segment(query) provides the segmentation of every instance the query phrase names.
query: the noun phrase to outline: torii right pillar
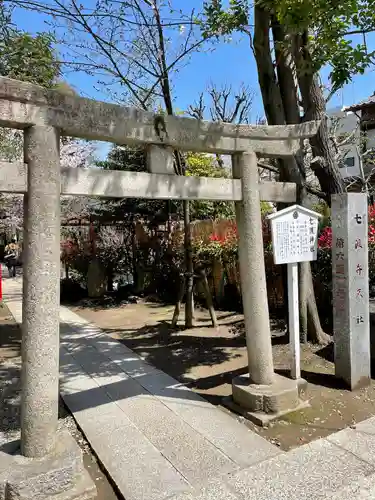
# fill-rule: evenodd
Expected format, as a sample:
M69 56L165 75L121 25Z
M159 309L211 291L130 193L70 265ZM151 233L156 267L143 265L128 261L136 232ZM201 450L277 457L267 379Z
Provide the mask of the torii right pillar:
M244 152L232 156L233 176L242 180L242 200L236 203L236 215L239 239L239 256L241 283L241 289L244 312L249 373L243 376L237 377L232 381L232 392L233 402L245 416L259 425L265 425L274 419L305 406L299 399L298 386L297 381L286 378L274 373L266 280L259 187L259 179L256 154L252 152Z

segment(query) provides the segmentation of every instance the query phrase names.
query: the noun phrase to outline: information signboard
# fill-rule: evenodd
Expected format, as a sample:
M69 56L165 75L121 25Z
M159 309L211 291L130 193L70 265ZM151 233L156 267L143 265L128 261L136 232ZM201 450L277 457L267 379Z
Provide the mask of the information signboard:
M317 260L317 254L318 223L320 214L300 206L295 205L274 213L268 216L271 222L271 226L274 258L275 264L285 264Z
M318 222L321 215L313 211L298 205L294 205L269 215L268 218L271 222L271 229L274 260L275 264L288 264L288 303L289 323L290 343L293 362L292 360L291 374L292 378L297 379L301 378L300 359L299 303L298 284L298 263L303 262L316 260L317 256Z

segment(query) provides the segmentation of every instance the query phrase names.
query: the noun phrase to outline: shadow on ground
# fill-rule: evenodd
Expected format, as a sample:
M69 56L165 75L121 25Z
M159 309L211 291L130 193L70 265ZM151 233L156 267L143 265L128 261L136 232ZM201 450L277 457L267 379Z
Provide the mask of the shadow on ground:
M214 404L222 404L222 398L231 394L231 382L234 377L247 372L247 355L243 319L240 315L227 312L218 312L220 328L216 330L210 327L207 312L197 311L197 320L202 323L196 328L185 330L181 327L175 330L170 329L171 310L154 305L137 304L133 306L105 311L79 310L78 313L104 329L106 333L120 341L150 363L189 387ZM375 414L375 382L367 388L354 392L347 390L342 382L334 376L333 344L323 347L305 343L301 348L302 375L308 382L306 397L310 402L310 408L299 412L293 413L266 429L257 429L249 423L250 427L286 450L332 433L346 427L350 426ZM289 377L291 362L291 356L285 329L285 323L273 321L272 326L273 359L276 371Z
M244 334L228 337L222 336L219 329L215 334L209 332L207 327L194 328L185 333L183 328L171 331L170 326L167 322L161 321L155 326L146 326L136 329L105 329L106 333L117 336L126 346L146 359L151 364L162 370L166 371L172 376L178 379L190 380L186 376L192 368L199 366L205 366L209 367L219 365L239 357L238 349L246 347ZM195 331L200 333L195 335Z
M19 446L20 424L21 386L20 382L21 368L21 327L14 320L6 306L0 305L0 451L7 452L14 451L14 445ZM82 449L84 464L95 483L97 488L97 496L95 500L116 500L121 497L116 495L110 483L101 469L90 449L88 444L78 429L68 410L60 397L59 402L59 413L60 425L67 427ZM7 294L7 300L11 300L11 296Z
M18 325L14 324L14 320L6 307L0 306L0 433L16 432L19 428L20 387L20 379L21 365L20 361L21 339L21 330Z
M103 328L105 332L121 341L129 348L144 358L149 363L181 381L186 383L198 392L203 391L205 397L218 404L220 398L210 394L206 391L225 384L231 384L232 378L247 371L245 330L242 317L238 313L224 312L218 312L219 329L212 328L205 312L197 311L195 321L198 326L187 330L180 324L175 329L171 329L170 320L154 320L152 325L124 328ZM273 321L272 345L286 345L288 341L285 331L285 323L281 321ZM208 375L196 377L194 372L199 368ZM153 319L154 315L152 304L146 304L150 309L147 314ZM126 316L126 307L123 312Z

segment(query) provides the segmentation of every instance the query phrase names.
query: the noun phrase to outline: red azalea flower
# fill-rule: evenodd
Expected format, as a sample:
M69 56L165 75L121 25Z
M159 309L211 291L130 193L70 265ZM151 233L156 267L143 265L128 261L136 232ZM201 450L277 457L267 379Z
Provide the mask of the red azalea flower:
M331 248L332 246L332 228L330 227L325 227L321 233L321 234L318 239L318 247L321 248Z
M212 234L209 239L214 242L215 241L219 241L219 236L216 234Z

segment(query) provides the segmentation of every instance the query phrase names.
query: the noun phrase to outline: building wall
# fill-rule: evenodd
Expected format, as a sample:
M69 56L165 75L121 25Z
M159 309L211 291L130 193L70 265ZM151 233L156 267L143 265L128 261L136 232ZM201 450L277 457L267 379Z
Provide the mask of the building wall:
M374 183L374 176L372 175L375 169L375 105L375 101L374 103L363 108L361 112L361 125L363 132L363 138L364 142L363 145L365 150L372 150L371 154L367 155L364 161L364 172L366 176L373 185Z
M341 173L344 178L360 176L360 159L358 155L357 148L360 144L360 129L358 123L359 119L357 115L353 113L342 112L341 109L337 108L327 112L332 122L332 126L338 119L338 126L335 133L340 137L339 142L341 142L342 138L349 135L355 131L353 139L350 143L341 148L342 154L345 155L344 166L340 168Z
M375 129L370 129L366 131L366 149L368 149L375 148Z

